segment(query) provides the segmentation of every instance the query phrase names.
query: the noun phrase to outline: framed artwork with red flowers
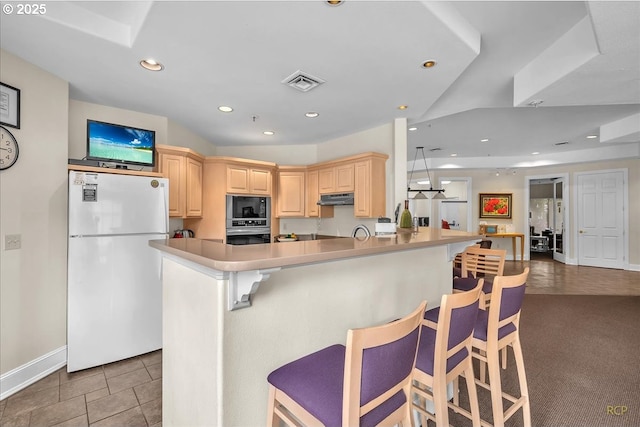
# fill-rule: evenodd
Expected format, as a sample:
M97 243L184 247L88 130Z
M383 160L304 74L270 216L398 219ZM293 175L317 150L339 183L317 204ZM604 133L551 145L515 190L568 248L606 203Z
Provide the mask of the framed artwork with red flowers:
M512 193L479 193L479 201L480 211L479 218L496 218L511 219L512 215Z

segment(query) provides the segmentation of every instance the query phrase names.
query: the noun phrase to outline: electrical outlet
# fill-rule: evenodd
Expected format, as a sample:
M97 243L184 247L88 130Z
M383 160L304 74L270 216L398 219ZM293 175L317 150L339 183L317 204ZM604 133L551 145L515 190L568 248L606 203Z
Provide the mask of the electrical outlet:
M21 247L21 236L20 234L17 234L13 235L5 235L5 250L13 250L20 249Z

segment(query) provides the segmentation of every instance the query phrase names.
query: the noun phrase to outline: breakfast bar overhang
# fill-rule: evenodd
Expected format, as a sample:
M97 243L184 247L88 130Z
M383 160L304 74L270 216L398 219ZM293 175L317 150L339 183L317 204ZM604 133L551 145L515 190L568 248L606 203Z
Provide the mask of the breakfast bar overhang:
M380 324L404 316L426 299L430 308L438 306L441 296L452 289L452 261L455 255L476 242L482 236L472 233L423 227L417 233L400 231L395 237L342 238L240 246L235 246L199 239L172 239L151 241L150 245L163 253L163 426L261 426L266 422L267 375L274 369L291 360L332 344L345 342L347 330Z

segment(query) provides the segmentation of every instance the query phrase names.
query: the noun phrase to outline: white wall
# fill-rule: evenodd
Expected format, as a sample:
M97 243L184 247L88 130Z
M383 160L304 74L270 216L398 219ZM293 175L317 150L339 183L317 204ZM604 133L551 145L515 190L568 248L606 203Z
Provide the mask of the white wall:
M211 156L216 155L216 146L209 141L195 134L176 122L171 120L168 120L167 144L169 145L189 148L205 156Z
M317 155L318 146L314 144L308 144L306 145L279 145L257 146L223 146L217 147L216 155L220 156L244 158L272 162L281 165L287 165L292 166L313 164L318 162Z
M523 228L528 215L524 210L525 185L529 185L525 180L525 176L542 176L565 173L569 173L569 189L575 187L575 172L582 172L624 168L628 168L629 216L629 264L633 266L640 266L640 208L640 179L640 159L636 158L595 162L570 164L518 169L515 175L511 174L495 176L495 170L467 169L439 169L434 180L439 178L467 176L472 177L473 187L472 194L468 197L471 202L473 224L471 229L476 230L478 226L478 193L513 193L513 216L511 220L491 220L492 223L501 224L514 223L515 231L524 233ZM572 241L575 233L575 224L571 224L571 228L566 231L570 240L570 252L566 255L570 258L576 258L576 242ZM511 239L494 239L493 247L505 249L511 254ZM575 208L576 204L572 190L568 194L563 196L563 202L569 208Z
M0 173L0 232L3 242L5 234L20 234L22 238L22 249L6 251L3 245L0 257L0 373L4 374L26 363L66 345L66 257L67 235L67 199L68 83L36 67L5 51L0 50L0 74L2 82L21 89L20 129L9 128L18 141L20 148L19 158L13 167Z

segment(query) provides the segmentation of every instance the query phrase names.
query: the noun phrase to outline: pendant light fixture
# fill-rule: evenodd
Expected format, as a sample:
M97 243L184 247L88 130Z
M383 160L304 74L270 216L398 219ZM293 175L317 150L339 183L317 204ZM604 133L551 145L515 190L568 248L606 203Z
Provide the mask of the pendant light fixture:
M437 200L447 199L444 193L445 189L433 189L433 186L429 170L427 164L424 152L424 147L420 147L416 147L416 151L409 180L408 193L414 192L418 193L412 198L417 200L424 199L428 198L425 193L436 193L430 198ZM411 190L410 186L418 154L418 152L421 152L425 166L429 181L431 187L429 189Z

